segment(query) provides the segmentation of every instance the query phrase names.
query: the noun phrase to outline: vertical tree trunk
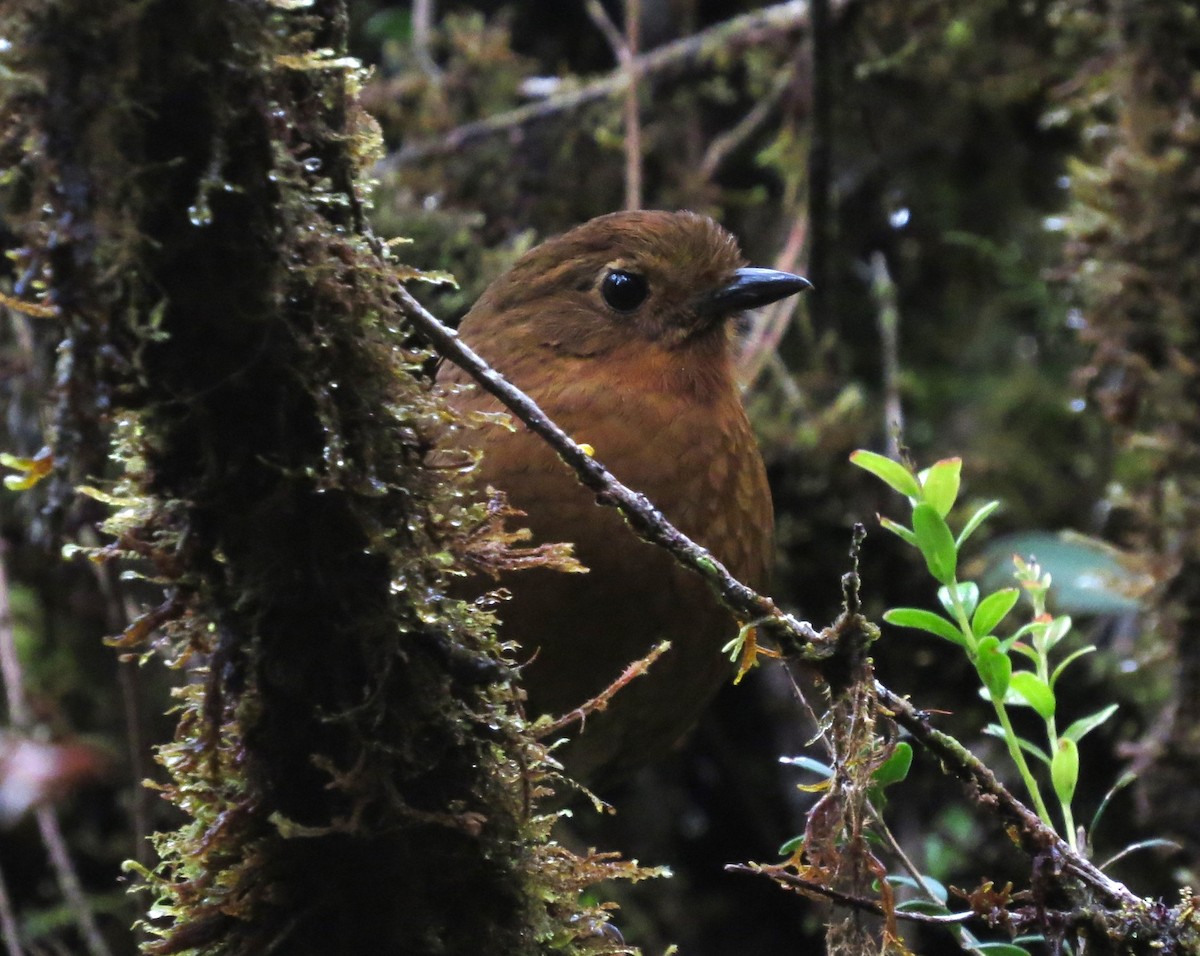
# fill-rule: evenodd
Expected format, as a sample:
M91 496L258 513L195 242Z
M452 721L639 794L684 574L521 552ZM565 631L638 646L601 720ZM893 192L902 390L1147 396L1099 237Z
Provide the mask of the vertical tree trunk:
M357 178L378 145L373 122L356 105L356 65L345 59L346 10L342 0L10 0L2 32L23 52L6 117L29 128L23 267L47 279L63 344L54 444L61 487L69 487L96 466L85 456L115 426L123 510L108 523L119 550L168 583L168 602L125 635L131 647L157 627L185 679L178 736L161 757L173 780L166 792L190 821L158 842L165 862L149 879L168 918L147 950L235 953L534 953L584 933L576 902L579 887L604 874L547 845L544 827L529 815L539 751L514 713L510 675L490 634L466 606L442 597L442 572L456 544L456 489L425 464L425 452L448 415L435 401L392 316L393 266L368 235Z

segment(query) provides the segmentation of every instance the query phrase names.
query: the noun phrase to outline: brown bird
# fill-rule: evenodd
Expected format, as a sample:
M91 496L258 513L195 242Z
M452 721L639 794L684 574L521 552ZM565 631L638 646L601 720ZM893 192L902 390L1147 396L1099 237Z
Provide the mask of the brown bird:
M577 441L587 443L621 481L646 495L679 529L712 552L738 578L755 589L765 586L772 552L773 514L763 463L739 397L731 359L732 317L810 287L801 276L745 267L735 239L714 221L696 214L646 211L603 215L533 249L490 285L460 325L463 339L534 400ZM732 668L720 650L738 631L700 576L679 567L669 554L637 538L614 508L600 506L549 447L525 428L483 427L458 442L484 451L476 475L479 487L495 486L525 513L536 542L572 542L586 575L535 569L502 576L513 598L499 609L503 638L517 640L530 662L523 672L530 714L563 714L597 694L661 640L670 639L673 649L615 696L606 711L589 716L563 755L569 773L583 781L607 782L669 750L694 722ZM452 398L463 411L500 411L498 401L476 388ZM446 364L438 382L456 385L470 381L463 371Z

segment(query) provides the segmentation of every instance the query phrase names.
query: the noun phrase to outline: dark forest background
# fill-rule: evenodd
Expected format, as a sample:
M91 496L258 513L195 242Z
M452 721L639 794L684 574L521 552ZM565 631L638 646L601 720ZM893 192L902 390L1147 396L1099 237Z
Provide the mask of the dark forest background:
M360 98L380 127L387 152L375 167L369 220L408 265L458 282L409 285L426 307L452 323L524 249L585 219L630 205L706 212L736 233L750 262L804 273L817 289L790 312L749 320L741 366L775 501L778 535L773 597L818 627L838 615L854 523L869 526L861 554L862 600L873 621L894 605L935 606L934 589L917 554L878 526L876 512L900 517L896 498L847 461L853 449L901 450L922 468L949 455L963 457L962 516L992 498L1003 505L969 547L973 577L1003 587L1012 551L1035 555L1056 578L1052 605L1076 620L1075 642L1098 646L1059 688L1063 721L1117 701L1118 714L1086 740L1076 817L1086 823L1122 774L1134 773L1088 839L1099 862L1142 840L1170 840L1122 858L1111 872L1141 896L1175 901L1179 885L1195 884L1200 834L1200 424L1200 17L1190 0L821 0L772 6L732 0L639 0L635 87L638 152L630 148L628 94L588 95L621 74L616 38L629 36L624 5L581 1L350 3L348 51L372 68ZM61 554L64 541L98 546L97 522L122 502L87 496L65 506L40 484L0 495L7 596L25 702L8 701L9 728L0 735L0 871L30 952L97 951L76 926L81 898L111 953L133 952L142 897L125 894L124 859L153 860L140 834L179 826L175 810L139 784L161 774L147 754L172 736L171 674L156 658L103 645L162 595L152 580L124 581L120 567ZM566 839L672 869L673 877L589 891L621 902L614 921L632 946L701 955L819 951L824 907L723 865L779 859L779 847L804 829L814 775L779 758L809 753L814 726L781 670L764 667L724 691L684 750L611 795L615 816L576 806ZM954 887L1028 882L1028 860L920 753L908 781L890 792L886 818L908 854L927 875ZM886 626L873 651L878 679L928 712L1008 779L1003 746L980 732L989 715L969 664L932 636ZM48 440L47 397L56 389L47 319L8 308L0 332L0 451L31 459ZM0 236L14 250L24 239L4 219L21 205L22 149L7 136ZM80 885L73 901L52 864L42 803L50 802ZM923 927L906 935L914 953L959 952L951 934ZM24 296L21 257L10 254L1 279L6 294ZM101 456L88 483L112 477Z

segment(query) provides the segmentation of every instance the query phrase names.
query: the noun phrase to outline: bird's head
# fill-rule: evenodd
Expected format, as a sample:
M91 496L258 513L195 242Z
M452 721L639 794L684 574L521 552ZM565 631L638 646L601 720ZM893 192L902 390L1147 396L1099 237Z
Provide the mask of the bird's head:
M592 220L531 250L489 287L461 326L465 336L502 337L512 348L584 358L605 354L634 342L674 351L715 339L723 344L729 317L772 302L810 287L806 279L780 271L746 268L734 237L711 219L691 212L640 211L613 213Z

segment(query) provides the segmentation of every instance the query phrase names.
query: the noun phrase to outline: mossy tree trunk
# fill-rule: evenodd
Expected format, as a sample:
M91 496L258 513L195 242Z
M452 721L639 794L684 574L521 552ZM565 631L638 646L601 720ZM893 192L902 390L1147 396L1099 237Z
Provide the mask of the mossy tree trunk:
M1106 150L1096 166L1075 169L1074 264L1094 352L1084 375L1118 435L1117 506L1133 517L1130 543L1148 555L1149 568L1164 582L1156 594L1150 628L1156 645L1147 649L1173 679L1167 716L1144 742L1138 761L1143 809L1163 835L1182 840L1192 860L1200 858L1200 818L1194 786L1200 775L1200 259L1200 219L1200 12L1194 4L1174 0L1124 1L1107 8L1080 2L1072 12L1078 23L1102 33L1104 53L1083 89L1089 126Z
M62 346L53 435L59 489L82 481L113 434L121 509L107 524L117 540L103 557L135 557L168 587L166 604L131 627L123 640L130 648L152 635L185 676L178 737L161 755L172 780L165 793L190 816L187 825L158 839L164 863L148 877L167 916L147 950L225 953L534 953L579 934L574 892L591 877L551 845L530 806L531 768L541 754L515 715L510 675L489 632L468 607L442 597L442 577L455 546L457 497L447 476L425 467L425 453L445 418L393 314L394 266L366 228L358 177L377 148L373 122L357 107L355 64L344 59L346 12L341 0L12 0L4 16L5 34L22 52L6 115L33 146L21 167L22 267L46 281Z

